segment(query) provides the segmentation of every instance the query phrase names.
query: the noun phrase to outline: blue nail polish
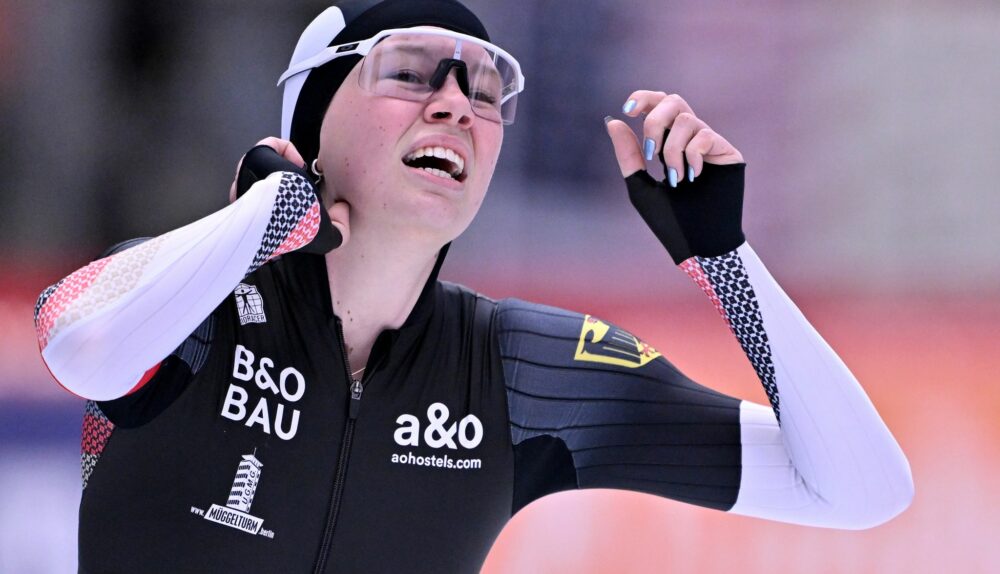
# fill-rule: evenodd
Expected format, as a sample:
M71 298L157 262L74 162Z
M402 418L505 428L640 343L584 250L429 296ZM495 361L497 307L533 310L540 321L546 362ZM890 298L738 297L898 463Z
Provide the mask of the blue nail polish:
M694 170L692 166L688 166L687 174L689 183L694 181L695 174L694 176Z
M669 182L671 187L676 188L678 181L678 175L676 169L672 168L668 168L668 174Z
M622 109L623 113L627 114L633 111L637 104L636 100L630 98L624 105Z
M653 139L649 138L645 138L644 143L644 155L646 160L648 161L653 159L655 148L655 143Z

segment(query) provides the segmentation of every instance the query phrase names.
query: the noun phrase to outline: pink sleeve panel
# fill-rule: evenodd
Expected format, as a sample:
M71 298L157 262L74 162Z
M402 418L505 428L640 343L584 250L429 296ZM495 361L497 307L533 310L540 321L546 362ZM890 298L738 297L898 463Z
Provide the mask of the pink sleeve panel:
M71 393L93 400L111 400L135 390L147 373L169 355L232 291L241 280L272 258L307 245L318 232L321 209L310 184L298 174L278 172L258 182L236 202L219 211L193 223L87 265L43 291L35 307L36 334L43 359L55 379Z

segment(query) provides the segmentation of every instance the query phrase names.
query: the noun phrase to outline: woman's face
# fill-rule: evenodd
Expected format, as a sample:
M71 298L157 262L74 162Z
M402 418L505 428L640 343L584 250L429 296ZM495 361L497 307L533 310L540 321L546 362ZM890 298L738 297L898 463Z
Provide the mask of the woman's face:
M350 223L352 234L370 229L387 237L403 236L414 239L427 239L441 245L460 235L472 221L484 198L498 158L503 138L503 124L483 119L474 114L469 100L462 92L452 72L442 87L424 101L410 101L374 94L361 88L358 79L360 62L345 79L329 105L321 128L318 161L329 194L350 204ZM415 161L414 156L433 152L435 148L443 148L452 165L464 165L462 174L457 178L431 173L420 167L428 162Z

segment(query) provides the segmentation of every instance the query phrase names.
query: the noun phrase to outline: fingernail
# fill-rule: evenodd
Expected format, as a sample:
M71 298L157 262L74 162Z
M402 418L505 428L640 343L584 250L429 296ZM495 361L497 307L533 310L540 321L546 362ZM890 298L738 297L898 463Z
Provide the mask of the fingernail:
M694 174L694 170L692 166L688 166L687 173L688 181L693 183L695 175Z
M630 98L624 105L622 109L623 113L627 114L633 111L637 104L636 100Z
M669 182L671 187L676 188L678 181L678 175L676 169L672 168L668 168L668 174Z
M644 143L644 155L646 160L648 161L653 159L655 148L655 141L651 138L645 138Z
M608 115L604 117L604 122L606 126L613 118L612 116Z

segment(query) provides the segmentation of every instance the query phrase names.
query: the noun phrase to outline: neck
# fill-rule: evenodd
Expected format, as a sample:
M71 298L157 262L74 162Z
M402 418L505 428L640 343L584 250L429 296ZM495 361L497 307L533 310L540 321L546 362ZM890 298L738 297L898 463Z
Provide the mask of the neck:
M372 345L382 330L400 328L411 313L434 267L439 250L400 241L388 243L361 233L352 233L348 243L326 255L327 269L333 310L341 320L351 368L356 370L366 366Z

